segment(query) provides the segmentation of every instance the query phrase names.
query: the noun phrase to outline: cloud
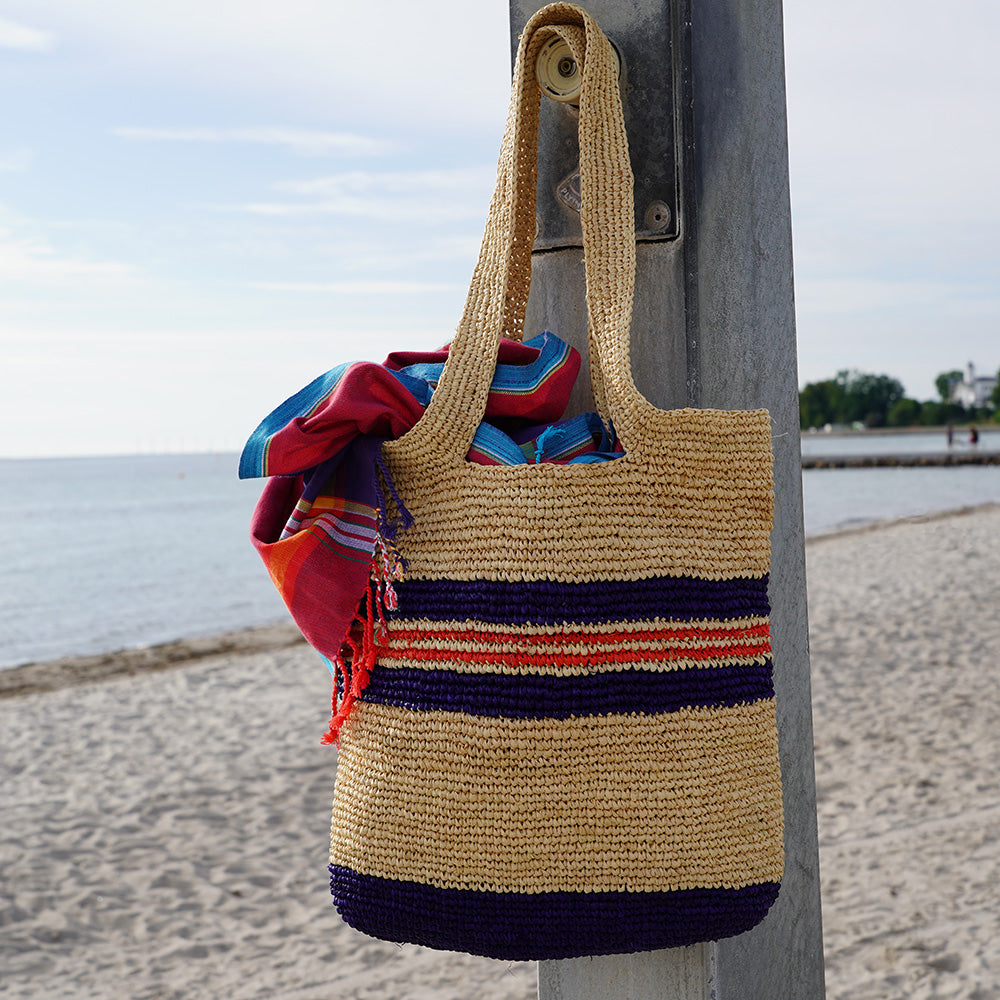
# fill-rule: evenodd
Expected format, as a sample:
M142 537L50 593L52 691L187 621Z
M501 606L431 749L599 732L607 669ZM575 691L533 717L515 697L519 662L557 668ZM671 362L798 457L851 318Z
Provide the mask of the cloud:
M299 216L328 214L367 218L389 223L418 223L435 224L483 219L495 176L495 167L487 166L402 172L349 172L309 180L280 182L272 186L277 192L300 196L307 200L257 202L241 205L237 210L263 216Z
M447 192L461 196L472 191L478 192L495 179L496 169L492 164L487 166L376 173L359 171L327 176L305 181L280 181L273 186L276 190L295 194L334 197L346 192L383 192L389 194L441 193Z
M215 128L195 127L189 128L123 127L112 128L112 133L126 139L153 141L226 143L248 143L286 147L295 153L309 155L353 156L357 157L386 155L395 151L397 145L388 141L346 132L334 132L281 127Z
M394 281L361 280L357 281L322 283L268 282L257 283L252 286L266 290L284 292L317 292L347 295L402 295L444 292L453 292L462 288L460 284L405 281Z
M914 309L924 312L931 310L943 311L963 302L968 292L967 287L943 281L925 281L918 284L907 278L893 280L886 277L826 278L802 279L796 283L796 304L811 313L827 316L841 315L868 316L896 312L905 313Z
M296 111L310 117L319 114L362 122L387 117L404 126L431 121L446 128L484 129L489 136L502 126L510 81L508 4L442 0L429 17L426 8L409 0L380 0L378 5L332 0L172 0L165 2L102 0L98 3L69 3L65 0L18 0L33 18L47 17L60 25L60 38L72 38L75 50L96 55L111 73L132 67L140 52L142 72L149 78L159 77L181 90L238 94L241 101L262 99L272 108L276 99L293 100Z
M1000 26L1000 6L988 0L958 0L942 18L934 0L873 4L864 0L843 0L836 8L793 0L784 4L789 134L800 368L804 382L829 377L840 368L855 367L894 374L920 399L933 396L933 374L974 360L986 368L995 365L1000 263L995 236L1000 220L1000 206L995 179L1000 168L1000 138L994 105L1000 79L994 41Z
M7 152L0 152L0 172L23 172L29 169L36 153L27 147L18 147Z
M321 243L317 246L317 252L332 256L344 265L349 265L355 272L382 273L389 271L411 273L420 265L461 265L463 276L468 267L469 273L477 258L481 242L481 233L469 227L470 232L454 235L433 235L427 232L421 233L420 239L408 245L395 247L383 240L354 238L347 244Z
M55 37L49 32L29 27L9 20L5 18L0 18L0 48L4 48L30 52L47 52L53 50L55 43Z
M0 271L6 279L21 282L64 283L102 279L119 280L135 277L136 271L131 265L113 261L97 261L79 257L61 255L45 241L39 238L18 236L9 229L0 228Z

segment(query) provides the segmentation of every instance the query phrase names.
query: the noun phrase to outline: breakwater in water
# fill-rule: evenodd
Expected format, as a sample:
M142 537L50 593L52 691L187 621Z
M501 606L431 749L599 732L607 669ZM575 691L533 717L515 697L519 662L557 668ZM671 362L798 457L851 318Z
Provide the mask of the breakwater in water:
M881 454L803 455L802 462L802 469L843 468L908 467L928 467L1000 465L1000 451L981 451L968 450L958 452Z

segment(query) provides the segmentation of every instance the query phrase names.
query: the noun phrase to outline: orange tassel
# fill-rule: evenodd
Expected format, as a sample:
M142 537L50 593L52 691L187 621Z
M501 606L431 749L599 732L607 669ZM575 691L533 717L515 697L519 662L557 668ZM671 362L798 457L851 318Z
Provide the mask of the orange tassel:
M353 708L355 701L368 684L371 669L375 664L381 645L375 640L375 608L377 601L370 584L364 599L365 605L364 619L359 615L355 623L362 625L360 643L354 638L352 629L336 661L337 673L334 678L332 701L333 714L327 732L319 741L325 745L339 745L340 730Z

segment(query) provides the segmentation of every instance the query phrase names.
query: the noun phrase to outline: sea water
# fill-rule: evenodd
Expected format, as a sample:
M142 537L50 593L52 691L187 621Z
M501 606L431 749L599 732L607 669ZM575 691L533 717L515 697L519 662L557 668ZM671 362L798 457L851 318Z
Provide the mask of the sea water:
M879 521L1000 501L1000 465L986 466L954 466L847 468L803 470L803 502L806 536L813 536ZM968 431L956 429L950 446L944 431L869 431L847 434L806 433L802 437L803 457L914 455L968 455L974 452L1000 452L1000 428L980 429L978 445L970 445Z
M237 480L235 454L20 460L0 460L0 525L4 538L0 564L0 667L151 644L288 620L287 613L248 539L248 525L262 482ZM805 525L809 536L873 521L1000 500L1000 466L934 468L815 469L803 473ZM844 453L843 441L826 440L827 454ZM913 451L912 441L901 440L898 451Z
M130 457L0 461L0 517L4 538L0 570L0 666L106 651L216 633L287 619L284 607L249 541L247 528L262 483L237 480L235 455L159 455Z
M805 469L802 474L804 519L807 538L879 521L1000 502L1000 465L988 466L843 468L839 469Z

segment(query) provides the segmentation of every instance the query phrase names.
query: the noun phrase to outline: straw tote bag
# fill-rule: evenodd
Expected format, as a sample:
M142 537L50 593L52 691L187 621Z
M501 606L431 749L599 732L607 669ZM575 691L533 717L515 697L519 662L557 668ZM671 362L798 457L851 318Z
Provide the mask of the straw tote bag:
M397 541L408 566L379 659L342 730L333 808L330 865L333 899L346 922L372 936L511 960L534 960L650 950L736 935L760 922L777 896L783 865L781 793L768 630L769 537L773 503L769 417L767 411L658 410L638 393L630 372L629 337L635 262L632 183L615 63L610 44L587 12L567 3L553 3L534 15L521 37L508 124L479 263L444 372L422 420L382 451L396 488L414 523ZM539 98L534 66L539 47L555 35L566 39L583 71L579 125L592 378L598 407L617 430L624 457L594 464L474 465L465 458L485 406L501 334L520 338L530 276Z

